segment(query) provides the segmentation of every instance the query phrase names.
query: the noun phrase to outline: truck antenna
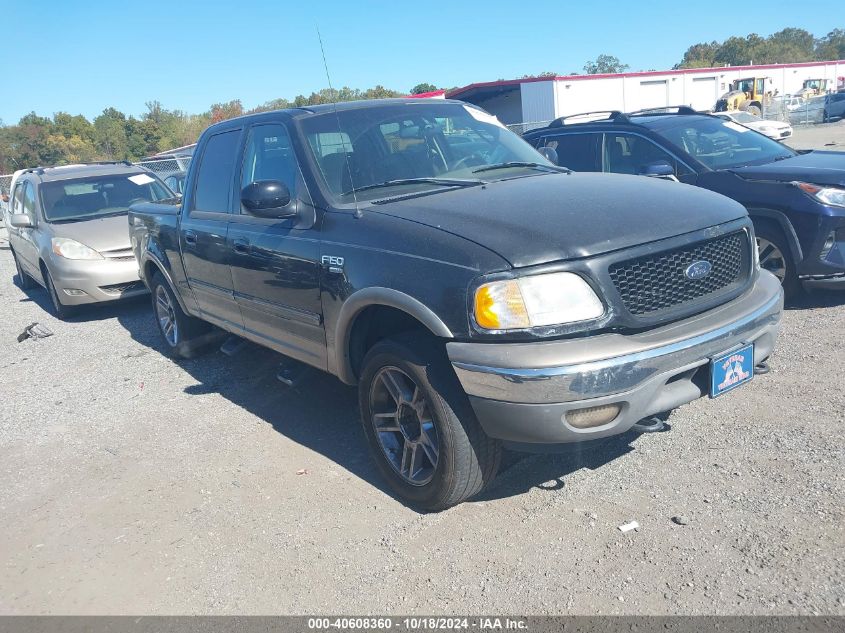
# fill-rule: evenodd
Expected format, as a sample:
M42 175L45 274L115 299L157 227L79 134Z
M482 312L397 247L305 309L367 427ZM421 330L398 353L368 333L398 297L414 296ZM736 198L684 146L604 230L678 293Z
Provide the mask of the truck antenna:
M362 213L357 198L355 185L353 181L350 161L349 157L350 153L347 149L340 123L340 120L337 107L337 103L338 95L333 88L331 80L325 52L319 26L317 25L316 29L321 50L323 62L330 91L332 93L334 100L333 106L338 128L338 133L344 154L346 167L350 182L355 209L354 217L358 218L362 217Z

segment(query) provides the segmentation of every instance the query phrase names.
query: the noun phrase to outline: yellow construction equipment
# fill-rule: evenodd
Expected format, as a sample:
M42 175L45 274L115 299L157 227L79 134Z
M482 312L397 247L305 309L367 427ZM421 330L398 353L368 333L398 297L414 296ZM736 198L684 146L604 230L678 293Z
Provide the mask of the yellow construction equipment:
M762 114L763 106L771 96L766 93L766 83L771 78L763 77L752 77L732 81L731 90L724 94L717 102L714 110L718 112L742 110L758 116Z

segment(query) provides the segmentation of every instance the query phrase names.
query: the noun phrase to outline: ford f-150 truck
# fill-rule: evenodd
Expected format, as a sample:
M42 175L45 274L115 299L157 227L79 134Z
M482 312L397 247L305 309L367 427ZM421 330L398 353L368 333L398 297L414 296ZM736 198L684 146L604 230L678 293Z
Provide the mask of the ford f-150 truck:
M740 203L699 188L632 176L574 173L557 166L481 109L455 101L388 100L317 106L257 114L219 123L204 131L188 173L183 199L164 203L138 203L130 211L131 240L166 348L174 357L193 353L211 325L334 375L358 389L364 430L378 467L399 496L417 507L439 511L475 495L496 476L503 444L529 450L603 437L657 424L649 421L701 396L715 397L746 384L774 350L784 301L778 279L758 266L752 224Z

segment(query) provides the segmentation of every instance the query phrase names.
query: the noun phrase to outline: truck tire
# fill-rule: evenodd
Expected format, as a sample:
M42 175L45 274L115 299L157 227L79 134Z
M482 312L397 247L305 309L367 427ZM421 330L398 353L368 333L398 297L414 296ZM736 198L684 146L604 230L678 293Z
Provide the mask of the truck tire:
M165 353L172 358L191 358L206 347L205 334L209 332L210 325L199 319L191 317L184 312L174 294L161 273L157 272L152 277L150 285L152 300L153 312L161 335L165 344Z
M392 490L412 505L430 511L440 511L460 503L477 494L495 478L501 458L501 444L484 433L442 350L428 340L416 338L382 339L364 357L359 385L359 400L364 431L377 466Z
M781 281L785 298L789 299L794 298L800 294L802 288L796 272L796 264L789 245L781 229L767 224L760 224L755 230L761 267L774 274Z
M18 284L21 289L26 291L35 288L37 284L23 269L14 250L12 250L12 254L15 265Z

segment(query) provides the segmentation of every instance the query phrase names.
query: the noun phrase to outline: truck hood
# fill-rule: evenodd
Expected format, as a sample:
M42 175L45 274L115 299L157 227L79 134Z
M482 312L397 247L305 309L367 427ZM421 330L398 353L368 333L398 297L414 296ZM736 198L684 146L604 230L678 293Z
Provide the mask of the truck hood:
M812 151L786 159L762 165L755 165L737 168L733 168L728 170L746 179L753 180L769 180L782 182L801 181L822 185L845 186L845 152L831 151Z
M516 268L556 261L588 257L691 232L740 218L746 214L745 208L732 200L704 189L649 177L586 173L550 174L493 182L483 187L473 187L375 205L372 210L437 228L478 243L498 254Z
M122 215L69 223L50 224L53 237L63 237L75 240L101 253L111 251L128 249L130 245L129 229L127 215Z

